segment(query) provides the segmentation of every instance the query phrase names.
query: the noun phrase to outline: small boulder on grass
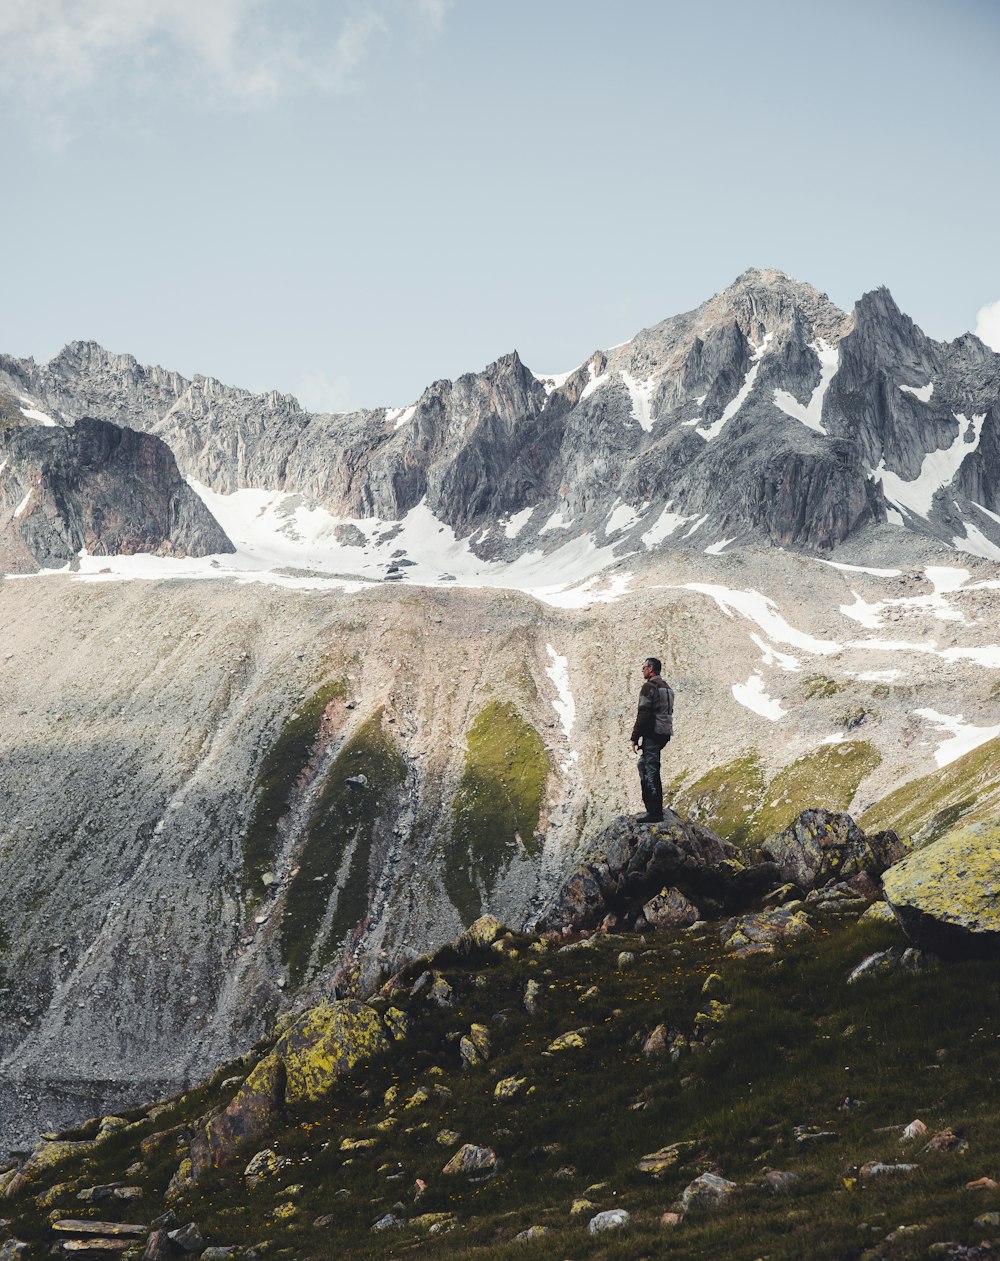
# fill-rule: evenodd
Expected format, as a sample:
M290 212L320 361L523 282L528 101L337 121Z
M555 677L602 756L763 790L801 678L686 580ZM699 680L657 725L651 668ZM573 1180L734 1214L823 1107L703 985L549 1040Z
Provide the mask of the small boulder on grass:
M738 1185L712 1172L707 1172L690 1182L682 1194L681 1201L682 1207L686 1210L694 1206L717 1207L730 1200L738 1190Z
M497 1156L493 1149L466 1143L455 1153L442 1170L443 1175L470 1174L468 1175L491 1173L497 1166Z
M620 1209L603 1211L594 1216L588 1224L588 1233L595 1234L610 1231L627 1229L631 1223L631 1216L627 1211Z

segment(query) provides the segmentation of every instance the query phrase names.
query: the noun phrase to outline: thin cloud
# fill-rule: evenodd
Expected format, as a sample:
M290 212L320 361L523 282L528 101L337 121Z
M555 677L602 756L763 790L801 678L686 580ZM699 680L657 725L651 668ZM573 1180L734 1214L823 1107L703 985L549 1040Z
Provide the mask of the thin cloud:
M438 32L443 29L447 12L452 8L455 0L416 0L418 13Z
M239 105L263 104L290 92L308 89L331 92L351 91L376 39L388 31L391 5L385 0L347 6L340 25L296 28L279 0L80 0L4 0L0 7L0 92L23 98L27 93L52 112L108 79L133 91L159 89L167 77L175 90L180 76L206 94ZM418 0L434 8L447 0Z
M996 351L1000 352L1000 299L979 309L977 313L977 319L975 333L987 346Z

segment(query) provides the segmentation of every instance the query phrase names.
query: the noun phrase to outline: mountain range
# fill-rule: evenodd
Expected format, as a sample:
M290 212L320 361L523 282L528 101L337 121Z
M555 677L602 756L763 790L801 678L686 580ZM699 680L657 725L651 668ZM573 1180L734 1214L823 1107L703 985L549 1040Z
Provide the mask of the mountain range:
M46 365L0 356L0 835L8 902L0 934L0 1146L22 1145L35 1131L187 1084L310 999L370 987L399 962L441 945L486 910L517 926L537 917L586 842L639 800L627 739L643 657L655 651L677 691L676 735L664 758L671 796L686 815L752 848L808 806L823 805L923 839L995 811L1000 795L1000 726L996 726L1000 535L1000 358L970 334L946 345L926 338L881 289L844 314L819 292L773 271L751 271L693 312L671 318L560 376L534 375L513 352L478 373L432 384L410 407L313 416L286 395L254 395L75 342Z

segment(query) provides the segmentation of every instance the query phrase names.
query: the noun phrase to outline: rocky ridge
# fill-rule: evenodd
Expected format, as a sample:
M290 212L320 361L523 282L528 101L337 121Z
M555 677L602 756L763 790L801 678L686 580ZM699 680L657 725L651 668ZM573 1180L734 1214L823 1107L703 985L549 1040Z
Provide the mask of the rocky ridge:
M65 421L87 413L153 432L169 444L184 474L223 494L251 486L298 495L341 518L399 519L421 502L485 556L510 558L566 538L565 531L632 548L699 547L753 541L828 550L864 527L892 521L979 554L995 554L1000 542L1000 358L970 334L944 345L927 338L897 307L885 289L866 294L848 316L812 287L772 270L750 270L699 308L644 330L622 346L595 352L573 371L558 377L537 376L512 351L480 372L432 383L410 407L331 415L310 415L287 395L251 395L202 376L191 381L88 343L73 343L46 365L0 357L0 384Z

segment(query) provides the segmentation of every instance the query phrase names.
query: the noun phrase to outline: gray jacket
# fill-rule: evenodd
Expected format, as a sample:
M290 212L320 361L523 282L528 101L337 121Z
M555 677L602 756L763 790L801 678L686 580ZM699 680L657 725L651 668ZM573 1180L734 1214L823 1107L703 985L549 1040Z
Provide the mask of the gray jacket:
M636 744L643 735L656 735L669 740L673 732L672 716L674 705L674 693L667 683L658 675L653 675L643 683L640 693L637 716L631 735L631 741Z

